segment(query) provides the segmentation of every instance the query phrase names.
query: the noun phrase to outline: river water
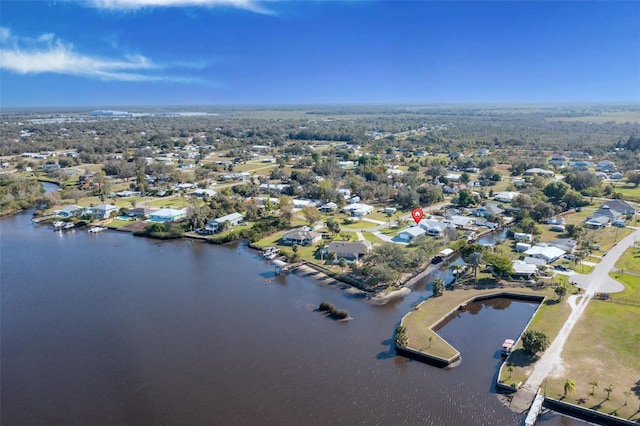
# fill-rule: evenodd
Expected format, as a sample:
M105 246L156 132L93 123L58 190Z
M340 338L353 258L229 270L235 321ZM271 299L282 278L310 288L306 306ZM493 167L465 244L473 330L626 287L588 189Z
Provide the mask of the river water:
M393 329L416 302L430 295L430 286L418 285L406 299L375 307L347 293L302 275L274 276L273 268L245 245L213 246L193 241L161 242L110 231L95 235L80 230L64 233L52 232L50 227L32 225L29 212L0 220L1 335L1 425L56 424L79 425L294 424L338 424L517 425L523 420L499 403L492 383L498 368L497 349L505 337L518 335L534 308L514 301L508 309L483 308L478 315L454 320L440 331L464 354L461 364L453 369L441 369L396 356L392 348ZM354 320L336 323L313 310L323 300L349 311ZM569 424L557 415L549 415L545 424Z

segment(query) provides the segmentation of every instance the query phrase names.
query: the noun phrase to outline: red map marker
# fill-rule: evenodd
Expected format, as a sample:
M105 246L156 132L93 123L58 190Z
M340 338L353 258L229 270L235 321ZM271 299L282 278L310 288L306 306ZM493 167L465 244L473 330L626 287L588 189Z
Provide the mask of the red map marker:
M411 215L416 223L416 224L420 224L419 223L424 216L424 213L422 209L420 208L416 208L412 211Z

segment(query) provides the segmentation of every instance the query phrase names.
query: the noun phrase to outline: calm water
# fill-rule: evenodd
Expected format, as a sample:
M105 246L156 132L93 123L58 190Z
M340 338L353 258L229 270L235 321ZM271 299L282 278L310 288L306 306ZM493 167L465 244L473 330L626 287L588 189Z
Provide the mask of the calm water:
M107 424L158 425L209 424L342 424L517 425L522 419L503 407L491 390L499 361L496 352L503 338L518 334L534 308L514 301L505 311L484 307L477 315L463 314L440 331L463 352L463 362L454 369L440 369L396 356L391 348L394 327L415 302L431 294L424 284L403 301L375 307L305 276L274 277L272 267L244 245L220 247L188 241L162 243L111 231L95 235L82 231L59 233L31 224L29 213L0 220L1 336L1 425L56 424L82 425ZM312 311L323 299L349 311L355 320L337 323ZM549 416L548 424L561 424L559 416Z

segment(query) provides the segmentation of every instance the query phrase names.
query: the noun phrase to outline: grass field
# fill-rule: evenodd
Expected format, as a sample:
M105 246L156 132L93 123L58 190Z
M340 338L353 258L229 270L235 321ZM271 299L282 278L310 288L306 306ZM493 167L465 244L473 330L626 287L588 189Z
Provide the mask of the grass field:
M534 316L528 328L529 329L543 332L548 336L550 341L553 341L571 312L571 309L566 300L559 301L553 292L554 291L549 288L546 300ZM513 369L511 373L505 368L502 371L501 381L510 384L524 383L532 371L535 361L539 358L530 356L524 349L521 342L517 344L508 360Z
M628 248L622 256L618 260L615 265L616 268L634 274L640 275L640 242L638 242L639 245ZM615 278L618 279L618 274L616 274Z
M630 395L626 406L624 393L640 383L640 327L640 306L631 306L596 300L592 300L566 342L562 355L563 365L561 377L549 378L547 385L547 395L553 398L564 399L564 382L570 378L575 382L576 391L566 396L565 401L629 419L640 420L639 404L640 400L637 395ZM588 384L595 379L600 383L595 390L595 395L591 395L592 387ZM604 389L610 384L615 387L608 400Z

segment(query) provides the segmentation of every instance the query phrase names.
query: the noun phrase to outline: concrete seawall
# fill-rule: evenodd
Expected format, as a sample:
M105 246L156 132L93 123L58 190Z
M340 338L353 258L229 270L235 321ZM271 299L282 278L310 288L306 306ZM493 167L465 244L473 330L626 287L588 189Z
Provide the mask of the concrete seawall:
M621 426L626 426L639 425L636 422L589 409L584 407L545 397L543 404L543 407L551 409L557 412L575 417L584 420L602 425Z
M492 293L473 297L456 306L430 326L429 329L434 332L441 328L456 315L460 310L465 308L468 304L473 302L497 298L504 298L536 302L540 304L539 309L545 298L544 296L531 295L501 291L500 292ZM459 351L449 344L446 340L440 338L457 353L450 358L444 358L407 347L396 345L396 349L399 354L440 367L445 367L461 359L461 355ZM497 380L498 387L515 392L516 389L507 385L503 385ZM405 317L412 314L410 312L404 315L401 322L403 326ZM524 330L528 327L537 310L536 310L527 324ZM499 371L498 378L500 376L504 362Z

